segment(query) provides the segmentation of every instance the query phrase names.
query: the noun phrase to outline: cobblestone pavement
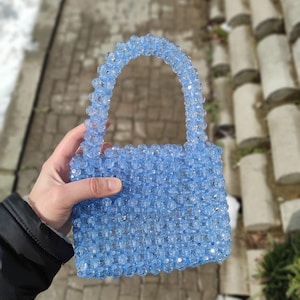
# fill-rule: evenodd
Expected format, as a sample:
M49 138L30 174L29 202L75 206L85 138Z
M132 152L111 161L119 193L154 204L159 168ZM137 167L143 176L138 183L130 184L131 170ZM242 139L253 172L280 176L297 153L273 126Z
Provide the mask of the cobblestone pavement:
M43 81L36 105L35 112L20 167L17 191L22 194L26 194L32 186L43 163L67 131L85 119L85 110L88 104L87 96L91 90L91 79L95 77L97 65L104 62L104 55L113 49L116 42L127 39L133 34L142 35L150 32L159 36L165 36L177 44L192 57L193 62L204 80L207 74L205 36L202 29L206 22L206 0L145 0L141 1L129 0L69 0L65 0L53 44L50 50ZM117 82L111 104L110 117L112 124L106 136L106 140L123 145L127 144L183 143L185 139L183 95L176 77L165 64L153 57L143 57L131 62L123 71ZM216 299L217 287L217 264L210 264L180 272L175 271L168 275L124 278L117 280L108 279L103 281L77 278L73 260L59 272L49 290L41 294L37 299L73 299L145 300L160 299L198 299L207 300Z

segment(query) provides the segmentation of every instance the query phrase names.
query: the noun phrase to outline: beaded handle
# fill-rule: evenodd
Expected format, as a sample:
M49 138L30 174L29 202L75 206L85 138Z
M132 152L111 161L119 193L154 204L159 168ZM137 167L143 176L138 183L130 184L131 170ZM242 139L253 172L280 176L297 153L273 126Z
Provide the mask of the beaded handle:
M167 64L171 66L172 70L176 73L181 84L184 97L186 117L186 131L187 141L191 143L195 143L199 141L206 141L207 137L205 132L206 124L204 118L206 112L203 108L204 99L201 90L202 89L197 69L194 68L189 57L176 45L170 42L168 39L147 34L141 37L133 36L126 42L119 42L113 52L107 54L105 63L97 69L99 77L94 79L92 83L95 90L89 96L92 105L87 108L87 114L91 117L86 122L87 131L85 135L85 141L86 151L94 151L98 153L100 147L103 143L104 136L106 132L106 125L111 98L116 80L122 69L126 65L132 60L140 56L147 56L152 55L163 60Z

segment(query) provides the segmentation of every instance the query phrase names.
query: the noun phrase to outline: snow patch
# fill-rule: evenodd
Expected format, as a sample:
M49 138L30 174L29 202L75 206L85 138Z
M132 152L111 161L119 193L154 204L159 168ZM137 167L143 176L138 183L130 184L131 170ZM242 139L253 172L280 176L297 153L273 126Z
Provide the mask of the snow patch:
M36 44L32 43L32 33L40 6L42 0L1 0L0 3L0 76L1 80L0 89L0 132L2 131L5 119L5 114L10 103L12 94L15 88L22 65L25 52L34 50Z

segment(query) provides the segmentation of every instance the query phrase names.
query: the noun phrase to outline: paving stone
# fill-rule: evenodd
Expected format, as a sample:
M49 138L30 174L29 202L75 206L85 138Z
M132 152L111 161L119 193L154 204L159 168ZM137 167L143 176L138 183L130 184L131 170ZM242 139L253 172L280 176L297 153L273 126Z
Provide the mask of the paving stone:
M245 24L250 24L250 12L246 1L242 0L225 0L225 4L226 20L229 26L233 27Z
M204 299L208 300L209 299L216 299L217 295L217 280L215 280L216 276L216 274L212 274L198 273L198 288L200 292L201 298L200 297L201 300Z
M87 71L94 71L97 65L95 61L93 60L95 59L87 58L84 60L83 60L82 64L82 68Z
M116 117L123 117L128 118L133 117L133 110L132 106L125 103L120 103L120 106L119 104L118 108L115 113Z
M174 109L173 106L171 109L171 107L163 106L164 107L160 107L160 119L164 121L169 121L165 124L172 123L173 120L174 122L174 116L173 118L174 113Z
M125 131L119 131L121 132L116 132L113 136L112 140L115 141L116 141L121 145L123 146L124 145L128 143L130 143L131 139L132 139L132 135L131 132Z
M94 79L97 75L96 70L96 66L94 70L95 71L85 71L80 73L79 93L80 94L86 93L87 94L91 92L92 91L92 87L91 83L92 79Z
M300 199L293 199L284 202L280 204L280 208L281 214L282 224L284 232L286 232L299 231L300 229L300 217L299 219L300 211Z
M149 274L142 278L142 281L145 283L158 283L160 280L160 276L158 275L153 275Z
M278 7L275 2L271 0L259 1L254 0L250 0L249 2L251 10L252 22L253 31L255 36L257 40L261 40L268 35L276 33L283 33L284 31L282 15L281 14Z
M298 38L300 37L300 5L299 1L295 0L281 0L281 4L283 9L285 25L290 41L293 42Z
M250 26L246 25L235 27L230 33L228 41L229 45L230 61L231 71L235 85L238 86L244 84L248 82L258 82L259 78L258 64L256 54L255 43L254 38L252 34Z
M216 290L214 289L210 289L212 290L207 290L203 291L202 295L201 296L201 300L209 300L216 299L217 295Z
M122 97L122 102L124 102L133 103L136 98L135 94L134 89L130 89L126 88L124 92L123 90L121 97ZM124 87L124 83L123 81L123 85Z
M182 291L180 290L178 286L174 285L170 285L160 284L158 288L157 298L155 299L164 300L180 300L181 298Z
M133 296L121 295L118 300L140 300L140 298L135 296Z
M107 284L111 285L118 286L120 285L120 281L119 279L115 279L111 277L106 278L104 279L104 283Z
M159 286L157 283L150 283L146 282L141 285L141 300L152 300L157 299L158 290Z
M101 287L99 286L85 286L83 290L83 295L82 300L88 300L95 299L99 299L101 291Z
M53 143L54 139L54 135L49 133L45 133L42 137L41 144L40 142L40 147L41 151L48 151L49 149L54 150L54 146L55 146Z
M146 126L147 130L147 137L152 138L157 138L158 140L161 139L163 134L164 130L165 123L161 121L149 121Z
M51 110L52 111L56 114L61 112L64 108L63 95L61 94L54 95L53 94L51 98L51 102L50 106Z
M147 119L150 120L155 120L155 121L160 119L160 107L149 107L148 110L147 115Z
M63 94L65 92L66 88L66 81L60 80L56 80L58 81L54 81L53 93L56 94Z
M256 147L266 143L268 138L266 122L262 117L262 108L263 98L261 86L259 84L250 83L242 85L235 90L233 95L234 109L234 113L236 136L237 144L239 148Z
M65 300L82 300L82 293L81 291L75 290L68 288L66 293Z
M131 132L132 128L132 121L131 119L119 118L117 121L116 126L116 130L123 131L127 131Z
M45 132L55 134L57 130L58 118L57 114L50 112L46 117Z
M20 169L28 169L35 168L38 170L40 169L44 161L44 153L43 153L38 149L30 151L30 153L25 153L23 162L21 165Z
M55 300L63 300L67 299L65 298L67 290L67 286L63 283L52 283L52 284L49 288L49 289L42 293L38 295L35 299L38 300L50 300L48 299ZM72 300L74 300L77 298L72 298ZM68 298L68 300L71 300L71 298ZM78 298L76 299L80 299L82 298Z
M216 276L217 276L218 269L218 265L220 265L217 263L206 263L208 264L199 265L197 268L198 275L201 274L210 274Z
M65 134L66 133L71 129L78 125L77 117L72 115L65 115L64 117L59 119L58 124L58 132L61 133Z
M202 297L202 293L197 292L189 290L185 291L183 291L184 295L184 296L185 297L180 299L193 300L200 300L204 299ZM211 298L209 299L213 299L215 298Z
M83 286L97 286L101 284L101 281L97 279L87 279L78 277L77 274L75 274L68 277L68 286L74 289L81 290L85 287Z
M119 291L119 287L115 285L104 285L102 288L101 292L101 296L100 299L103 300L109 299L110 300L116 300L118 299Z
M174 122L167 122L166 125L164 132L165 137L170 138L176 138L178 135L178 123Z
M160 275L160 279L161 283L163 283L167 285L171 285L173 284L178 285L179 283L180 278L181 274L178 270L175 270L168 274L166 273L161 273Z
M244 157L240 160L240 172L243 208L243 216L244 226L246 230L251 231L267 230L267 229L275 227L279 225L278 221L278 217L276 214L276 203L273 199L273 197L267 178L267 158L265 153L257 153L255 154L251 154ZM256 214L252 214L254 210Z
M50 74L52 80L66 80L68 76L68 67L56 67L58 68L53 68L51 72L51 76Z
M262 84L263 92L265 101L270 102L285 101L295 99L299 96L299 89L297 86L296 77L294 67L291 62L291 53L288 44L287 37L284 35L276 34L272 34L259 42L257 48L258 56L260 65Z
M187 268L182 274L183 280L182 278L183 284L183 286L186 291L196 291L198 290L198 286L197 269L195 268Z
M24 193L20 193L24 195L28 193L33 186L33 185L39 174L39 170L35 168L27 168L29 169L23 168L25 169L20 170L18 174L18 187L24 191L25 191L25 194Z
M300 139L299 135L300 125L300 112L297 106L293 104L288 104L277 107L271 110L267 116L271 142L273 163L274 168L275 178L278 183L285 184L300 183Z
M254 250L248 250L247 252L248 270L249 274L249 278L250 296L258 300L266 300L262 293L262 287L254 277L258 272L257 265L258 261L262 258L264 254L264 250L258 249Z
M140 290L141 278L138 276L134 276L130 278L121 278L120 281L120 295L123 296L129 296L133 298L135 297L138 298L140 294Z

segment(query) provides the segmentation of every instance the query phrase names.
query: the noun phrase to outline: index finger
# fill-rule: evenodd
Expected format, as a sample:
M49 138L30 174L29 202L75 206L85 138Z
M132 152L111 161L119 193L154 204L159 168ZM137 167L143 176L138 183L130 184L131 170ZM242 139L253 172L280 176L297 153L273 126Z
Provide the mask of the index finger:
M69 162L83 140L83 133L85 132L86 128L84 124L81 124L69 131L64 137L58 145L51 156L51 158L55 160L56 162L61 163Z

